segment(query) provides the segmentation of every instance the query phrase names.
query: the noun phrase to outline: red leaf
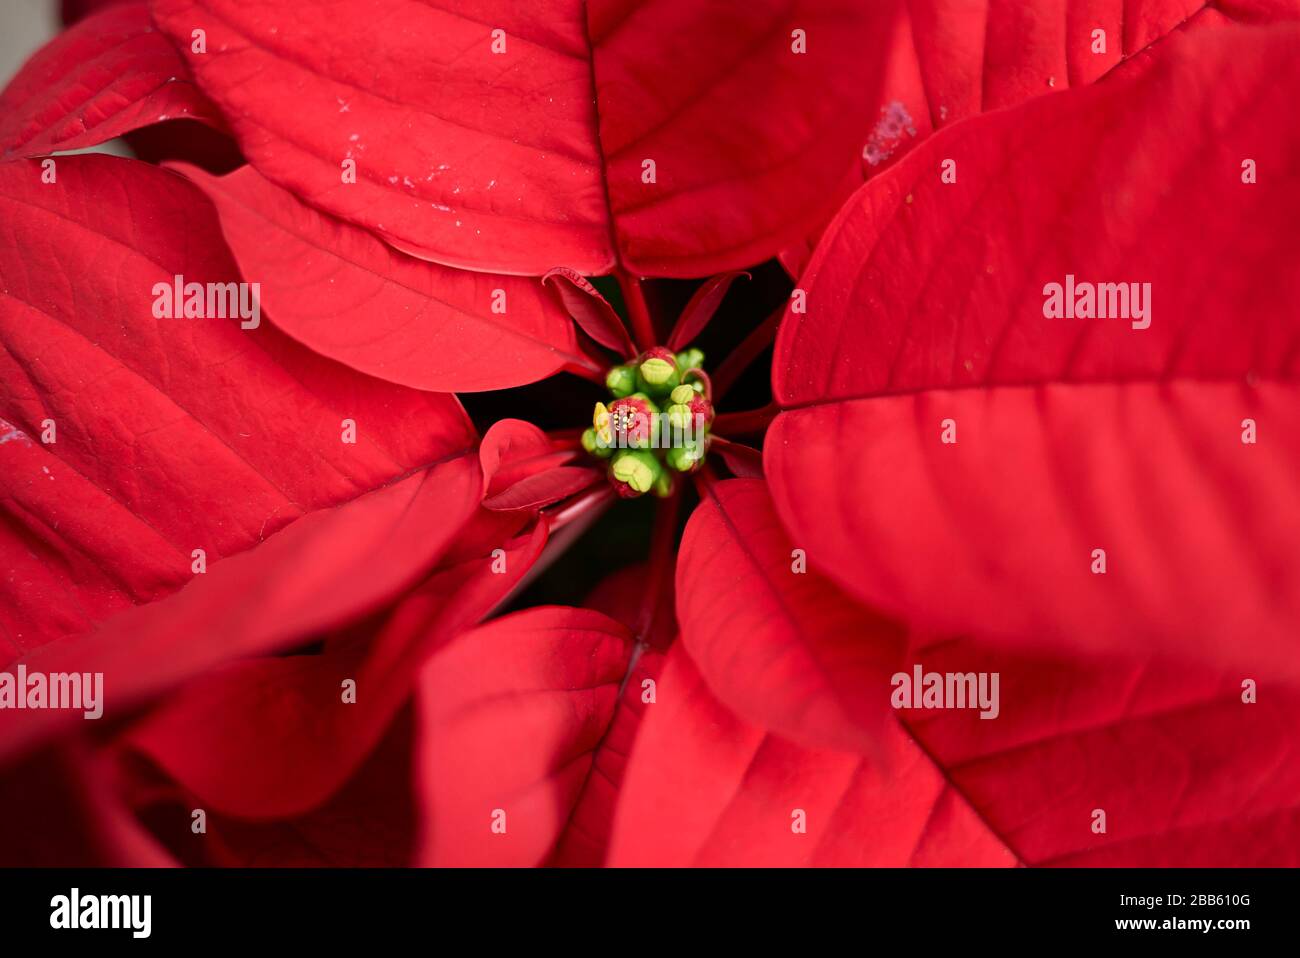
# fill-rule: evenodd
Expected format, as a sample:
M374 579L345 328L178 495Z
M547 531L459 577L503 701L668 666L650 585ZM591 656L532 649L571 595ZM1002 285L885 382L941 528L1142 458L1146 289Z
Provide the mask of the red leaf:
M432 865L536 865L547 857L566 825L592 771L594 753L608 729L632 648L627 629L605 616L583 609L547 607L527 610L493 622L458 638L435 656L420 677L419 788L425 825L420 861Z
M624 624L635 636L637 628L645 628L647 633L639 637L658 651L666 650L679 634L676 618L674 582L671 574L665 574L658 594L648 598L652 575L648 563L638 563L607 574L584 599L583 606L598 611ZM655 601L648 613L642 608L649 598Z
M714 435L710 438L709 451L718 453L732 473L738 478L749 479L763 479L762 455L760 451L749 446Z
M1231 23L1293 19L1300 16L1297 0L1251 0L1213 4L1200 0L1039 0L1033 3L1004 0L970 3L963 0L909 0L896 24L886 64L883 96L873 110L874 126L864 143L859 177L849 188L889 167L934 132L968 117L1095 82L1118 68L1144 69L1146 50L1172 32L1191 33L1216 29ZM810 243L796 243L781 252L782 263L796 279L808 263L819 229Z
M481 498L481 479L471 457L462 455L338 507L308 514L258 546L217 563L173 595L117 616L95 632L50 643L21 659L31 671L103 672L105 687L112 690L112 709L121 711L193 675L238 657L277 652L322 632L344 626L385 606L428 573L468 520ZM0 728L0 755L80 716L64 710L19 711Z
M541 429L523 420L505 419L494 423L484 436L479 449L479 457L484 476L486 497L498 496L523 480L571 461L577 454L574 448L559 448Z
M963 866L1024 864L1171 867L1295 866L1300 821L1293 804L1300 773L1291 745L1300 699L1281 689L1251 705L1243 702L1240 677L1144 657L1062 660L1019 658L948 639L919 647L913 661L931 673L1000 672L998 718L986 722L975 709L902 710L880 731L884 765L848 753L801 747L740 718L715 699L678 642L658 683L658 702L647 709L623 778L608 862L612 865L669 866L878 865ZM1105 812L1105 831L1094 831L1098 811ZM797 811L804 812L805 833L796 833Z
M356 0L324 17L308 16L295 0L248 5L234 0L153 0L154 16L188 59L201 86L222 108L251 162L266 176L318 207L377 232L396 248L452 266L538 275L561 263L588 275L608 272L619 262L638 275L700 276L750 266L808 232L834 209L825 187L851 175L878 101L878 72L894 4L762 0L744 9L679 0L562 0L541 6L486 2L467 15L413 0ZM192 30L206 30L206 53L192 53ZM356 183L341 182L341 163L356 160ZM806 31L806 54L794 53L794 29ZM655 181L642 182L646 159L655 161Z
M177 863L160 844L139 825L119 793L117 772L103 754L96 753L85 739L79 736L6 764L0 772L0 866L7 868L24 867L167 867Z
M1203 662L1265 662L1294 679L1300 672L1293 641L1300 623L1300 514L1293 483L1300 466L1300 350L1292 317L1300 283L1290 236L1300 212L1300 183L1280 173L1300 158L1300 127L1275 122L1288 111L1287 81L1300 81L1295 27L1262 32L1241 28L1172 39L1144 73L977 118L932 139L897 167L866 184L833 225L803 280L809 312L787 316L778 341L773 387L785 408L766 440L766 471L781 515L816 567L867 603L925 627L1090 649L1153 640ZM1151 282L1151 327L1137 330L1129 319L1046 319L1045 283L1064 283L1068 273L1085 282ZM944 185L937 174L942 156L957 159L958 182ZM1259 183L1242 183L1242 158L1258 162ZM1245 419L1259 423L1259 443L1242 443ZM1098 549L1105 550L1106 574L1096 574ZM950 419L958 442L941 441Z
M1053 0L1032 4L1001 0L972 5L946 0L914 0L905 5L891 53L883 105L897 104L913 129L891 137L886 116L876 129L878 152L863 154L868 174L908 151L916 139L972 115L1016 105L1040 96L1093 83L1175 31L1194 34L1228 25L1232 20L1247 22L1292 19L1300 15L1300 5L1293 0L1256 0L1213 5L1202 0Z
M1015 859L911 739L890 722L879 745L892 761L887 775L855 754L801 748L742 720L713 697L679 641L670 652L658 685L657 703L647 708L624 776L607 862L614 866L890 866L947 863L994 866L1015 864ZM795 833L796 810L805 813L808 833Z
M637 353L624 325L613 308L595 287L576 271L565 267L556 267L542 276L544 285L549 282L566 310L586 333L595 341L629 359Z
M246 280L260 282L263 301L277 326L312 349L370 375L420 389L470 391L505 388L540 380L567 367L600 372L592 360L580 354L571 322L536 280L453 269L399 255L364 231L316 212L248 167L216 178L192 166L179 167L216 203L225 235Z
M0 156L33 156L92 146L159 121L189 118L222 127L218 111L193 84L186 64L165 37L153 25L146 1L112 5L59 34L25 64L0 95Z
M597 867L605 864L608 845L619 800L624 773L643 717L652 704L648 699L652 693L657 697L657 682L663 666L664 655L654 648L642 647L631 669L607 731L594 752L590 771L582 791L574 804L568 821L547 864L559 867Z
M381 742L338 791L317 807L293 817L253 822L208 810L206 834L195 837L188 826L198 799L179 790L165 802L158 798L138 812L160 831L163 824L173 849L184 856L187 865L250 867L409 867L416 827L411 781L412 728L408 709L394 721Z
M126 737L131 746L144 752L209 807L223 813L252 818L283 818L316 807L348 778L375 746L411 692L419 667L437 647L485 616L523 577L547 541L544 523L512 543L505 543L505 572L494 572L495 557L486 552L465 561L446 563L393 611L374 633L330 639L322 653L239 662L205 676L177 694ZM343 703L342 686L349 679L355 682L355 704Z
M727 480L709 487L689 521L681 543L676 582L678 618L685 644L713 693L739 715L799 742L864 751L871 747L882 725L890 720L888 676L894 672L904 644L901 630L852 601L818 574L799 565L801 560L776 515L763 482L755 480Z
M709 323L733 282L741 276L750 278L750 274L742 271L733 271L714 276L704 281L696 290L682 311L670 334L667 344L668 348L675 351L688 347Z
M1167 867L1295 866L1299 860L1300 818L1294 806L1300 775L1291 732L1300 720L1300 696L1274 683L1251 705L1243 701L1243 672L1184 665L1131 648L1117 657L1013 657L1000 650L945 639L918 649L913 661L934 672L1000 671L1000 713L995 721L982 720L974 710L900 710L906 728L943 768L954 787L1028 865ZM1094 831L1095 810L1105 811L1105 832Z
M37 162L0 164L0 268L4 289L0 300L0 499L0 564L13 573L0 578L0 635L12 650L6 659L62 634L87 630L115 611L166 595L192 579L193 549L204 549L209 570L305 515L340 504L472 445L473 432L455 397L417 393L364 377L303 350L266 324L243 330L237 320L153 318L154 285L182 274L188 283L238 280L207 200L180 177L133 161L101 156L60 157L56 184L43 184ZM348 419L356 425L356 443L341 442ZM47 420L54 421L56 442L43 443Z
M560 466L524 478L499 494L484 499L483 507L493 510L514 510L539 508L556 503L604 479L606 474L601 469L578 466Z

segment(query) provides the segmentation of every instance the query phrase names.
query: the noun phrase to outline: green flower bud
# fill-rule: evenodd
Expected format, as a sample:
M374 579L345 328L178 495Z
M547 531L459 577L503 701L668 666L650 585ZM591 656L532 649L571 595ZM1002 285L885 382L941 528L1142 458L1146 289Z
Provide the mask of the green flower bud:
M628 396L636 390L637 382L636 371L632 365L622 365L611 368L607 374L605 383L615 398L622 398Z
M672 469L679 472L688 472L696 468L703 458L703 447L699 444L690 445L670 448L666 451L665 460L668 466Z
M688 404L696 397L696 390L693 384L689 385L684 384L675 387L670 395L671 402L674 404Z
M672 494L676 482L673 473L664 469L654 484L653 491L658 498L667 498Z
M694 414L690 405L682 403L675 403L667 408L666 415L670 426L676 429L685 430L692 426ZM694 392L687 387L678 387L679 389L687 388L693 396Z
M642 354L639 359L637 369L637 386L653 397L664 397L680 383L680 373L673 353L662 347L656 347Z
M703 368L704 358L704 353L700 350L692 347L676 354L676 359L678 367L682 372L694 368Z
M588 453L602 459L608 458L612 455L613 451L609 446L601 442L597 436L594 428L588 428L582 433L581 444Z
M593 419L593 425L594 435L606 446L612 445L612 433L610 425L610 415L609 410L604 403L598 402L594 406Z
M649 492L654 486L663 471L662 466L651 452L643 450L620 450L611 461L610 474L616 489L621 496L630 498Z

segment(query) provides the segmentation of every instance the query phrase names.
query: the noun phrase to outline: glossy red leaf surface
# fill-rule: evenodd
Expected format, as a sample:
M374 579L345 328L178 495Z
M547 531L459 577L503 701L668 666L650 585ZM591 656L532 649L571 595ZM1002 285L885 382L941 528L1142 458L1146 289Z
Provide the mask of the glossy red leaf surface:
M0 156L6 159L16 156L34 156L92 146L142 127L167 120L194 119L221 126L219 112L194 85L182 57L154 25L145 0L109 6L61 34L35 54L0 93Z
M766 438L765 467L779 511L815 566L865 602L918 625L1091 650L1149 640L1202 661L1253 663L1300 677L1294 641L1300 618L1300 504L1293 492L1300 452L1297 332L1293 320L1300 275L1294 249L1282 239L1300 214L1298 181L1284 173L1300 155L1300 132L1274 120L1288 110L1286 90L1300 79L1296 28L1238 28L1173 38L1142 73L978 118L936 137L862 188L833 224L806 273L807 314L789 314L779 336L773 386L785 409ZM1124 319L1049 319L1044 315L1045 287L1069 274L1087 282L1150 282L1150 328ZM957 160L957 183L940 182L942 158ZM1243 183L1244 158L1263 171L1257 183ZM1259 442L1243 443L1244 420L1258 423ZM1105 550L1106 574L1095 574L1097 549ZM957 442L941 441L950 420Z
M713 694L738 714L797 741L865 750L873 745L890 716L888 676L897 670L905 640L900 629L851 600L805 563L783 528L762 480L740 479L713 483L692 515L683 536L676 574L677 615L685 644Z
M154 17L185 55L202 89L220 105L251 161L263 174L317 207L369 228L398 248L455 267L539 275L557 265L596 275L620 263L637 274L699 276L752 265L806 233L835 208L824 187L851 177L879 100L879 68L895 4L754 2L741 8L673 0L651 2L555 0L522 6L490 0L457 11L424 3L351 0L322 17L291 0L246 5L233 0L153 0ZM206 53L192 53L194 29L206 30ZM342 183L342 163L356 161L356 183ZM806 53L795 53L794 30L806 31ZM643 182L644 160L654 160L654 182Z
M264 304L275 325L313 350L373 376L412 387L440 391L471 391L504 388L539 380L569 366L597 367L579 351L571 321L536 279L475 273L417 260L396 252L367 232L312 209L247 166L220 178L188 166L181 168L216 204L225 237L247 282L260 282Z
M349 371L290 342L266 322L245 330L236 319L158 319L153 314L155 283L238 281L209 202L179 176L132 161L102 156L60 157L56 184L43 184L38 162L0 164L0 420L0 499L4 507L0 553L11 574L0 578L0 634L11 658L59 635L87 630L115 611L165 596L193 578L194 549L203 549L208 569L314 512L346 501L472 446L473 431L455 397L410 391ZM356 443L343 442L347 419L356 424ZM53 420L55 443L40 441Z
M530 865L542 863L556 844L592 772L595 753L610 724L633 647L625 627L600 613L564 607L539 607L499 619L462 636L441 649L420 675L420 728L418 786L424 823L421 861L431 865Z

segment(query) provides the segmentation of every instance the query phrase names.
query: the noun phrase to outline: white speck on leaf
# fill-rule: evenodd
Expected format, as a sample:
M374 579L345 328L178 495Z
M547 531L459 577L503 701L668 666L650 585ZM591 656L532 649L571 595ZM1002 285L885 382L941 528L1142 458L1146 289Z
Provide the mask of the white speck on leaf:
M881 114L863 150L863 159L872 166L878 166L886 160L894 153L904 136L916 137L916 130L911 117L902 103L896 100L881 108Z

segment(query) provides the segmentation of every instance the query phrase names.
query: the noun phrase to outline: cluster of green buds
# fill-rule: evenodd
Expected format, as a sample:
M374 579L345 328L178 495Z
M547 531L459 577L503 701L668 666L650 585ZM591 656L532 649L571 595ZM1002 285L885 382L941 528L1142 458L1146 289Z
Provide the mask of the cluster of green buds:
M621 496L629 498L651 492L664 498L673 492L677 473L688 473L700 467L706 451L709 426L713 418L708 379L702 370L703 352L693 348L676 353L663 347L654 347L632 362L612 368L605 379L613 399L595 404L592 427L582 433L582 446L593 456L608 461L608 473L612 485Z

